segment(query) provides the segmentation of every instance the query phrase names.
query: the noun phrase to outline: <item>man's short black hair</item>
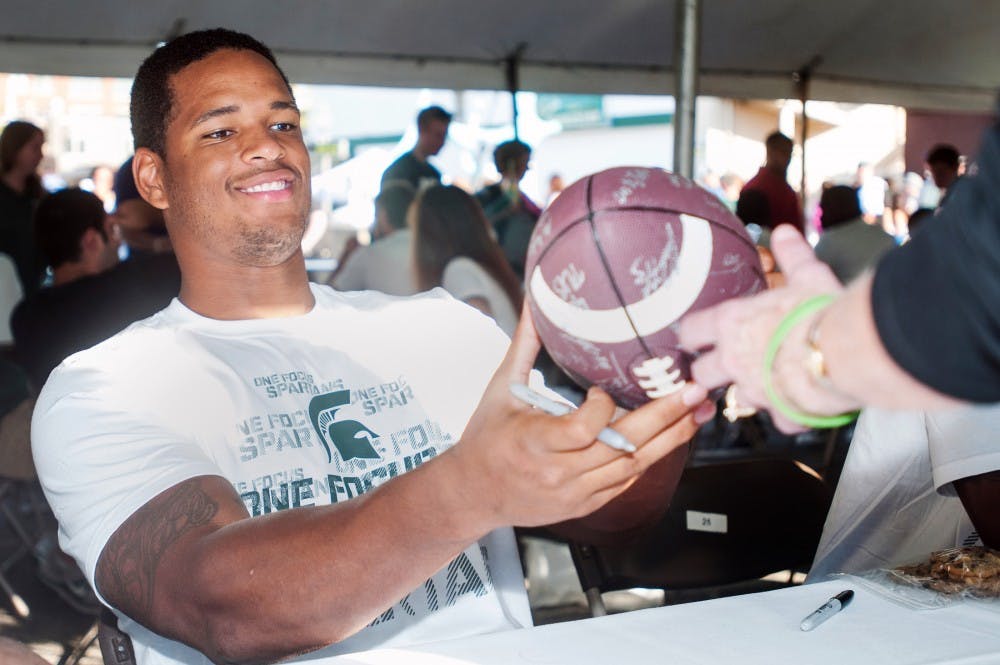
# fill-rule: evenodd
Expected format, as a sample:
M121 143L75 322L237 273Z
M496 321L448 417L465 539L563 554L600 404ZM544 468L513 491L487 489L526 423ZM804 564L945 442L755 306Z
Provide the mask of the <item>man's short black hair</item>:
M453 115L442 108L442 107L434 105L426 108L420 111L417 116L417 122L418 130L427 127L430 122L435 121L450 123L452 119Z
M166 128L171 118L173 99L170 78L188 65L203 59L220 50L247 50L260 54L273 64L291 93L291 87L287 78L278 65L270 49L249 35L221 28L186 33L174 39L154 51L141 65L136 75L132 88L130 108L130 116L135 148L145 147L162 156L165 154L165 140Z
M503 142L496 146L493 154L495 166L502 174L507 164L512 160L516 160L523 156L530 156L531 152L531 148L528 144L516 139Z
M928 153L926 159L927 164L933 164L940 163L956 170L959 168L960 158L960 153L954 146L947 144L938 144L931 149Z
M776 131L768 135L765 141L765 145L769 148L776 148L791 149L794 143L793 140L779 131Z
M416 194L416 190L408 180L388 180L383 184L380 192L374 200L375 206L385 211L388 220L394 229L398 230L406 227L408 210Z
M845 185L834 185L823 190L819 205L821 209L821 222L824 229L830 229L862 216L862 212L856 188Z
M104 226L106 214L101 200L94 194L78 188L70 188L45 196L38 205L35 215L35 236L39 250L49 266L55 269L67 262L76 261L81 258L81 241L87 229L96 229L106 241L107 239Z

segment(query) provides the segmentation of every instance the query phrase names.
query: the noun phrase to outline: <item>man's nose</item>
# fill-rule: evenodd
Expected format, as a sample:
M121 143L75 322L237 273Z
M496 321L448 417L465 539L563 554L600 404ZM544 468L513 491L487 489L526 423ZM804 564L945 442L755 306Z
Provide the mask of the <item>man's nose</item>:
M246 143L243 154L243 159L248 162L259 160L273 161L278 159L284 155L284 148L279 139L275 134L268 129L251 132L249 135L245 134L246 138Z

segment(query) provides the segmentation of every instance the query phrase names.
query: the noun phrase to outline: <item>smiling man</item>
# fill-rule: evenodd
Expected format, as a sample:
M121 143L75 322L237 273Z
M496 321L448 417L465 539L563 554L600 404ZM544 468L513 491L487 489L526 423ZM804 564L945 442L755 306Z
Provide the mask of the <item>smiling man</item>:
M712 407L699 387L649 404L615 421L614 426L640 449L625 455L594 440L616 411L608 395L596 390L574 414L552 418L513 400L508 384L525 381L540 344L526 315L511 344L490 320L439 291L398 299L371 292L341 293L308 282L300 244L309 207L309 161L292 92L269 50L248 36L220 29L182 35L153 53L136 74L132 104L136 183L143 198L162 210L182 272L181 295L164 310L65 362L53 372L39 399L32 429L36 466L60 524L60 539L132 637L141 664L272 661L324 648L324 655L416 643L527 626L531 619L510 525L560 524L564 532L590 539L641 526L665 510L686 456L686 442ZM398 344L402 325L409 341Z

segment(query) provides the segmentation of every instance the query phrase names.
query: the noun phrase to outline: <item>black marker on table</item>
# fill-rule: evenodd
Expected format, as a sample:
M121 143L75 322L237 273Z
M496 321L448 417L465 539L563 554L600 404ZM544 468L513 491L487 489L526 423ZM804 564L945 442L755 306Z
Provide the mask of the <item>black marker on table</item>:
M837 613L851 602L854 594L853 590L845 590L831 598L829 601L806 617L800 624L801 631L810 631Z

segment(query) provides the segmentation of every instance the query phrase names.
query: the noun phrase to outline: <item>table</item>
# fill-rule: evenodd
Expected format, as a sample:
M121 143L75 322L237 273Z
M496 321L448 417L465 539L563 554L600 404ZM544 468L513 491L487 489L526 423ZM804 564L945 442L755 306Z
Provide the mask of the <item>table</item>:
M846 665L873 663L881 665L952 664L975 665L1000 663L1000 600L994 608L979 602L963 602L932 610L913 610L892 602L874 592L852 584L856 597L848 607L811 632L802 632L798 625L806 615L849 586L842 581L806 585L775 591L665 607L398 649L379 649L321 660L326 665L376 665L404 663L418 665L489 665L552 664L593 665L644 664L697 665L727 663L773 665L783 663Z

